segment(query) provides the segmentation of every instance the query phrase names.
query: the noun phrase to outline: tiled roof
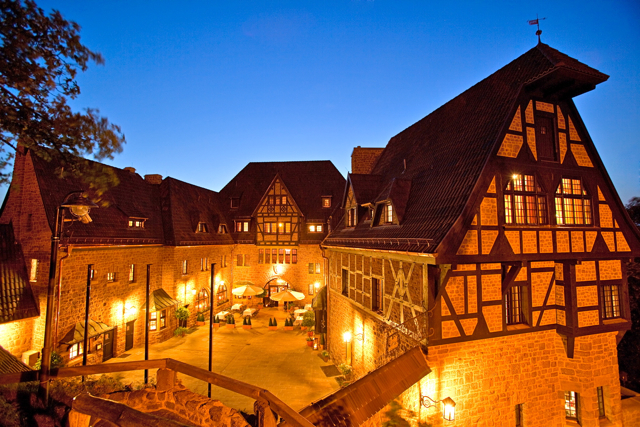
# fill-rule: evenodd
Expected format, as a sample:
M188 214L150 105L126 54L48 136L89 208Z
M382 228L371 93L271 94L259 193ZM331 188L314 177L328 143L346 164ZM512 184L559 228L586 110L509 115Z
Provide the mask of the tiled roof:
M333 213L341 198L344 189L345 179L330 161L294 161L290 162L251 162L231 180L220 192L220 201L230 223L234 218L249 218L257 207L275 177L279 175L302 213L308 219L325 220ZM321 207L321 196L332 196L332 207L328 209ZM240 197L238 209L230 209L230 201L231 197Z
M218 234L218 225L226 222L219 205L218 193L168 177L160 185L163 207L165 240L167 245L198 245L221 244L234 244L230 234ZM205 223L209 232L197 232L199 222ZM232 223L228 228L232 227Z
M24 372L31 371L31 369L26 365L2 347L0 345L0 374L4 374Z
M371 227L367 224L360 223L353 229L346 230L342 222L323 243L328 246L335 245L389 250L392 243L394 251L433 252L461 214L482 171L497 143L524 85L534 84L540 76L550 76L570 69L581 74L570 76L576 83L570 93L574 95L589 90L590 86L606 80L607 76L541 43L520 57L456 97L392 138L376 163L371 173L382 177L383 186L387 187L395 177L411 181L410 194L400 227ZM586 82L580 81L579 76L585 76Z
M30 285L21 246L15 241L12 224L0 224L0 323L4 323L27 318L39 316L39 309Z
M302 409L299 413L316 426L358 426L363 424L370 418L386 406L391 401L432 371L427 362L426 355L419 346L408 351L403 355L372 372L348 386Z
M163 230L160 206L160 194L159 185L150 184L134 172L105 165L105 167L114 172L119 181L118 185L109 189L102 198L110 206L102 206L91 210L90 215L93 221L87 225L76 221L64 224L64 234L71 242L80 243L146 244L163 244ZM73 177L58 178L55 173L57 165L53 162L49 162L29 152L33 161L41 194L51 229L53 230L57 208L70 192L87 190ZM147 218L143 228L128 228L129 217L140 218Z
M376 197L380 191L380 186L383 178L379 175L349 174L348 176L348 180L353 190L355 198L358 204L362 205L362 204L374 202Z

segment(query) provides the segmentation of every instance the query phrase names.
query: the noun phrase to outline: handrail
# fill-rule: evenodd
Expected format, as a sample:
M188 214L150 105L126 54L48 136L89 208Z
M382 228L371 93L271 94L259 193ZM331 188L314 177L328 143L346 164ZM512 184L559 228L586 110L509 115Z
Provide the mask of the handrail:
M50 373L50 378L62 378L87 375L149 369L169 369L229 390L254 399L268 402L270 408L293 426L313 427L313 424L277 397L267 390L235 379L169 358L143 361L136 361L105 364L52 369ZM38 370L13 374L0 374L0 384L31 381L39 380Z

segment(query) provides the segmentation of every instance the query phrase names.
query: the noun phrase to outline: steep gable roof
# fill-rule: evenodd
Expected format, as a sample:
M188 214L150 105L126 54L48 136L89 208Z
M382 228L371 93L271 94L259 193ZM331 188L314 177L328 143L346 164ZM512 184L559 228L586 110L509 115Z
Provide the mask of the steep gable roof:
M30 285L22 250L20 245L15 241L12 224L0 224L0 324L4 323L37 316L39 315L39 309Z
M340 224L323 243L327 245L350 246L383 249L387 248L385 239L395 239L393 249L417 252L435 252L438 245L462 213L489 157L493 152L523 87L543 93L562 86L562 93L556 96L572 97L591 89L609 77L544 44L540 44L456 97L392 138L380 156L371 174L381 176L385 188L395 177L411 181L410 195L400 227L371 227L361 224L345 232L345 224Z
M330 161L294 161L290 162L251 162L231 180L220 192L220 201L224 211L228 218L247 218L251 216L267 191L276 176L279 175L298 207L306 218L325 219L332 214L338 201L342 195L345 183L345 179ZM334 204L331 209L322 208L321 201L321 196L331 196ZM230 201L231 197L239 197L239 208L230 209Z
M233 244L232 238L227 234L218 234L218 226L226 222L219 205L217 193L167 176L161 184L161 189L163 209L163 219L165 230L165 240L167 245L198 245L221 244ZM197 232L199 222L206 223L209 232Z

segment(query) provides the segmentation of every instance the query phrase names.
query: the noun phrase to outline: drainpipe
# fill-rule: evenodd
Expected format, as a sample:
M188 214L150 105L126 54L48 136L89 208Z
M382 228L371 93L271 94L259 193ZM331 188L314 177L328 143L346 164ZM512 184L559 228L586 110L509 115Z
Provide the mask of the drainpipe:
M61 305L61 297L62 271L63 261L68 258L71 254L72 250L72 246L67 246L67 254L60 258L59 263L58 272L59 272L57 288L57 292L56 311L54 323L54 340L57 340L58 334L58 325L60 313ZM55 347L55 341L54 343L54 349Z
M328 272L329 260L325 254L325 250L320 243L320 248L322 253L322 257L324 261L324 283L326 290L326 313L327 317L325 337L325 342L326 350L329 351L330 349L328 337L329 331L329 311L330 313L329 306L329 291L328 286L329 282L328 277Z

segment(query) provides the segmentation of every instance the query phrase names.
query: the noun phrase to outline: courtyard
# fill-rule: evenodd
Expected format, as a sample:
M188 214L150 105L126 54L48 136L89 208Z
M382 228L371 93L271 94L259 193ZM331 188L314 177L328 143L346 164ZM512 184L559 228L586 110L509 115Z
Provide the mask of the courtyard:
M264 308L252 320L252 329L242 329L242 315L235 313L236 328L232 329L225 326L214 329L212 371L268 390L297 411L311 403L337 390L339 386L335 376L338 372L331 362L325 362L318 356L319 352L306 345L307 332L297 327L292 331L285 331L283 325L288 314L280 308ZM164 342L150 346L149 359L171 358L208 370L208 350L209 326L207 322L204 326L196 327L183 337L174 337ZM230 407L252 414L254 400L222 388L212 386L212 397ZM179 378L187 388L196 393L207 395L207 383L190 377L179 374ZM105 363L144 360L144 347L136 347ZM127 384L143 381L143 371L112 374ZM268 329L269 318L277 318L278 330L272 331ZM155 370L149 370L149 380L155 380Z

